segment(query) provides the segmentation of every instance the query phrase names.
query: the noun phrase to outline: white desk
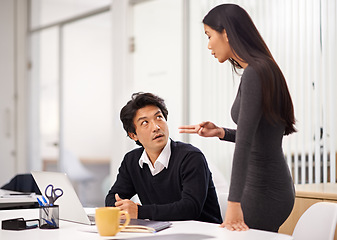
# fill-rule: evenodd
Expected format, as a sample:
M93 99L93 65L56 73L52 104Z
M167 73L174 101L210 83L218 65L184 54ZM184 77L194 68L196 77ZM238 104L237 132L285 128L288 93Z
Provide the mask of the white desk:
M4 230L0 230L0 239L3 240L11 239L44 240L59 240L76 239L85 240L120 239L127 239L150 240L154 239L159 240L205 240L209 239L214 240L218 239L225 240L290 240L294 239L291 236L287 235L249 229L251 230L243 232L233 232L226 229L220 228L218 224L213 224L194 221L182 221L172 222L172 226L169 228L156 233L119 233L113 237L101 237L97 232L95 226L88 226L64 221L60 221L60 228L55 230L33 229L17 231ZM26 220L38 218L38 209L25 209L23 210L4 210L0 211L0 221L7 219L22 217Z

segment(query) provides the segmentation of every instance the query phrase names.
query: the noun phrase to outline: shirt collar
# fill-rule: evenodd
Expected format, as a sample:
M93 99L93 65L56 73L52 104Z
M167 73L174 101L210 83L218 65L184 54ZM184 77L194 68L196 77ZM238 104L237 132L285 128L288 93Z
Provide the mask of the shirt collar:
M169 138L167 142L167 143L158 157L156 161L160 162L166 168L168 168L170 156L171 154L171 139ZM139 160L139 165L142 169L143 168L143 164L146 163L149 165L149 164L153 165L152 164L146 153L145 149L144 149L142 154Z

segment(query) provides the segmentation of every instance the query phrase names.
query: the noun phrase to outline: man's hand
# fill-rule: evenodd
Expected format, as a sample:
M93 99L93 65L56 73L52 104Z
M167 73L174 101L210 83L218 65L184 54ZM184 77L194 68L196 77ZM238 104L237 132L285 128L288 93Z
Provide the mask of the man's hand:
M116 192L115 197L116 200L115 205L116 207L120 208L120 209L128 212L130 216L130 218L137 219L138 217L138 205L140 204L137 204L132 201L128 199L121 199L117 193Z

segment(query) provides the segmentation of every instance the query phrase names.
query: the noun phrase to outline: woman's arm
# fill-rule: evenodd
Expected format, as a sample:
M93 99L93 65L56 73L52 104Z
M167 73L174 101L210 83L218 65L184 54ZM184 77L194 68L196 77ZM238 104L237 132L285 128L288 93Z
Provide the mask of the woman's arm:
M181 126L179 127L180 131L178 132L183 133L193 133L203 137L217 137L221 139L225 137L225 130L222 128L215 125L214 123L207 121L208 122L203 122L199 124L195 125L189 125Z

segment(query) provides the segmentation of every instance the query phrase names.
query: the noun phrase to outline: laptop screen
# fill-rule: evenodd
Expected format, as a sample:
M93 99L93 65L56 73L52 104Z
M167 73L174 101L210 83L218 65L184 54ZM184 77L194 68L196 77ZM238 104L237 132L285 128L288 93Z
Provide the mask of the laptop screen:
M91 223L77 195L68 177L65 173L55 172L37 171L33 171L32 174L42 194L45 196L45 190L48 185L51 184L56 188L61 188L63 191L63 195L54 203L59 206L59 213L60 219L79 223L86 224L91 224Z

